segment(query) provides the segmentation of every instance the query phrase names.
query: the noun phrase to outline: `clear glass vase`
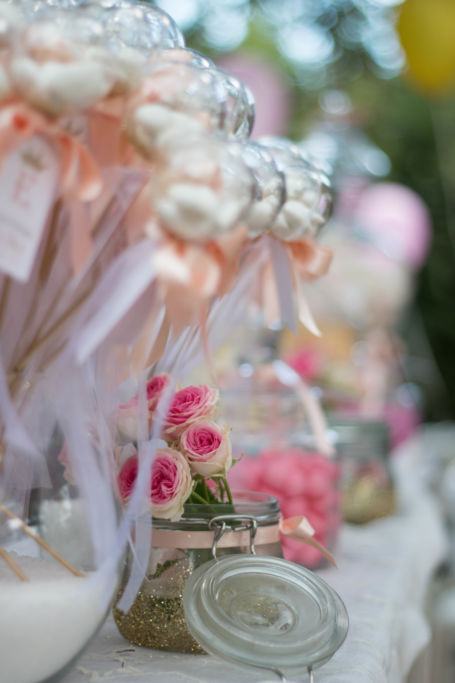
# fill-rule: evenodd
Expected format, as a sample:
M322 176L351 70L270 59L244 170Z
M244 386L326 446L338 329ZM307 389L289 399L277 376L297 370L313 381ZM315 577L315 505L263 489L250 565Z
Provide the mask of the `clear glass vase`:
M256 554L282 557L279 528L280 510L277 499L260 493L235 492L233 506L226 504L219 505L185 504L184 514L179 521L153 520L152 545L149 563L144 580L130 609L126 614L114 606L113 616L120 633L132 643L150 648L190 653L204 653L202 649L187 629L183 605L183 591L187 580L197 568L213 559L213 544L219 525L215 518L226 515L224 532L216 545L216 557L250 552L250 529L247 521L254 518L257 528L254 544ZM120 599L131 572L132 558L131 554L127 557L123 578L118 597Z
M72 666L105 620L118 584L120 561L109 554L117 532L118 508L109 479L103 477L97 465L87 454L86 467L99 476L94 496L75 481L68 485L64 477L64 467L57 458L62 446L62 435L56 430L55 436L35 462L41 473L30 482L25 475L29 462L21 463L21 454L8 451L0 479L0 642L1 680L17 683L49 683L60 680Z
M41 492L34 491L26 515L12 498L4 497L0 503L0 651L2 680L17 683L49 683L60 680L73 665L104 621L111 605L118 581L118 567L112 565L101 568L96 561L89 520L89 511L83 498L73 489L72 495L57 498L54 491L49 492L52 497L43 497Z

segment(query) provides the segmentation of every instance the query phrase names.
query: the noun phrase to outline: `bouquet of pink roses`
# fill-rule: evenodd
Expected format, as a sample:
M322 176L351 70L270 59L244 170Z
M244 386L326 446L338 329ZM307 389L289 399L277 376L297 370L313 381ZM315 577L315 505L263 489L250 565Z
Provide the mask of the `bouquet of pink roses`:
M152 516L177 521L182 516L184 503L195 503L214 504L227 502L232 504L232 497L226 478L227 472L233 464L228 425L218 425L214 420L218 408L219 392L205 385L189 386L174 392L167 403L167 409L162 411L163 395L170 384L170 376L162 374L151 378L146 386L146 397L149 428L156 419L162 421L161 436L165 443L156 450L151 467L149 492ZM139 399L137 394L129 401L118 406L118 430L120 445L116 448L117 462L119 469L117 480L119 494L124 504L129 500L137 480L139 461L137 442Z

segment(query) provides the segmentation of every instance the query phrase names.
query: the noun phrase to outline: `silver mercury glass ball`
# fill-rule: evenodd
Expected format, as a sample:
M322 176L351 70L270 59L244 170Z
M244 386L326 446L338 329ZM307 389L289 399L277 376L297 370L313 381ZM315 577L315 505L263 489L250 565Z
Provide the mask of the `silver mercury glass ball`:
M254 98L248 87L239 78L220 68L216 67L211 69L226 92L226 107L222 129L229 137L243 141L247 139L250 135L254 124L255 110Z
M171 233L183 240L202 243L219 238L228 233L247 217L253 200L255 188L253 175L244 160L239 145L231 143L224 137L205 134L187 138L168 150L166 161L150 186L150 197L161 225Z
M279 239L285 241L292 241L308 237L315 237L330 216L332 203L331 198L330 183L325 173L308 160L296 144L286 139L269 137L260 139L261 143L269 150L276 162L279 169L284 173L286 182L286 199L271 230L272 234Z
M255 180L255 193L254 200L247 217L248 234L253 238L259 236L272 227L286 199L285 177L282 171L278 169L273 157L264 146L257 142L250 141L242 144L242 155L245 162L250 169Z
M108 42L111 48L117 47L126 47L135 49L147 57L158 49L184 48L184 38L173 19L167 13L144 2L131 2L124 0L113 2L106 0L100 4L92 1L88 5L91 11L97 11L102 13L101 19L104 25Z

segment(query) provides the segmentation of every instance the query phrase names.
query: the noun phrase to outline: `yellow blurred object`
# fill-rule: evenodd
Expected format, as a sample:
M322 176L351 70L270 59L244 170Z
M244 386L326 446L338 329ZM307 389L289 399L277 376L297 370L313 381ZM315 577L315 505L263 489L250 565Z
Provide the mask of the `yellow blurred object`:
M422 90L429 94L441 94L448 90L455 82L455 0L405 0L400 9L397 27L401 43L408 61L410 76Z
M349 360L353 344L357 341L354 329L343 321L335 320L322 322L318 320L318 325L321 331L321 337L317 338L309 334L304 325L299 325L297 336L285 329L280 337L280 355L285 355L289 352L304 347L309 346L320 351L323 355L328 356L330 360L337 361Z

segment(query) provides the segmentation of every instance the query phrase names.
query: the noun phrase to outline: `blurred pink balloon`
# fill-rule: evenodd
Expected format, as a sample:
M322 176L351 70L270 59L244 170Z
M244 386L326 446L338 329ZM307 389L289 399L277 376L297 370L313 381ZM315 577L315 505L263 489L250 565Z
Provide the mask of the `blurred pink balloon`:
M251 137L256 138L267 135L282 136L286 133L290 109L290 89L285 85L284 75L279 73L276 68L265 61L249 56L238 53L217 61L218 65L244 82L250 89L255 99L255 121Z
M410 267L417 268L422 265L428 252L431 238L432 226L430 214L425 204L418 194L403 185L383 182L370 185L360 193L352 218L362 231L377 248L393 260L401 262Z

